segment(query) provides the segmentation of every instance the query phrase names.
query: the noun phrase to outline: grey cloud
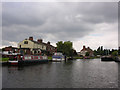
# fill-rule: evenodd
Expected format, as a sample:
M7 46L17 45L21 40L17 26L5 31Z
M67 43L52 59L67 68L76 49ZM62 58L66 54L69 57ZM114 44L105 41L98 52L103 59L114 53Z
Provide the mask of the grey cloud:
M7 40L16 42L24 39L29 37L30 36L34 36L36 40L36 38L41 38L45 39L46 42L47 40L55 42L61 40L75 40L77 39L85 36L88 35L95 30L94 26L97 24L104 23L113 23L117 22L117 3L4 3L3 6L3 13L2 11L3 18L2 16L3 22L3 36L2 34L3 40Z

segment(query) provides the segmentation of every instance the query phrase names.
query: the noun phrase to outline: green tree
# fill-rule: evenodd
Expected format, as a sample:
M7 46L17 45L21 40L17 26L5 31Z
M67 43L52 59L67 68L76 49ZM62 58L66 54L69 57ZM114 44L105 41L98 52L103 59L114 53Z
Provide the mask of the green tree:
M98 51L94 50L94 55L97 56L97 52Z
M60 41L56 43L57 47L57 51L60 52L61 52L65 55L69 56L73 56L73 51L74 51L72 47L72 42L68 41L64 42L64 43L61 41Z
M57 51L60 52L64 53L63 52L63 42L62 41L58 41L60 42L56 43L57 47Z
M118 51L113 51L112 54L112 56L117 56L118 55Z
M88 52L86 52L85 56L89 56L91 54Z
M103 46L99 47L98 47L97 51L97 55L104 55L104 53Z

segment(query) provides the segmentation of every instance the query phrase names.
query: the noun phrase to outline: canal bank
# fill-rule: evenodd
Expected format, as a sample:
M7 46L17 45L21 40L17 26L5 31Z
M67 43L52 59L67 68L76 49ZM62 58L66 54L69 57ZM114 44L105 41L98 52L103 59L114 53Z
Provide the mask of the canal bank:
M117 88L118 86L118 63L114 62L101 62L101 60L99 59L85 59L87 60L80 59L76 59L78 60L73 60L65 62L50 62L46 64L41 64L29 66L19 67L11 67L5 66L2 68L3 72L3 83L2 81L3 88Z

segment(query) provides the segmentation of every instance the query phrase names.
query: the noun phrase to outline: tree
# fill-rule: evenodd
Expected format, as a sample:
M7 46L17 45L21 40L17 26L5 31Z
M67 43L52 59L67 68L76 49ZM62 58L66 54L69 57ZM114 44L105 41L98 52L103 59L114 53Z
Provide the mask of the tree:
M103 46L101 46L100 50L103 51Z
M57 51L60 52L61 52L65 55L69 56L73 56L73 51L74 51L72 47L72 42L68 41L64 42L64 43L61 41L60 41L56 43L57 47Z
M91 54L88 52L86 52L85 56L89 56Z
M77 54L76 50L74 48L73 50L73 55L76 56Z
M59 52L63 52L63 42L62 41L58 41L60 42L56 43L57 47L57 51Z
M103 46L99 47L98 47L97 51L97 55L104 55L104 53Z
M112 54L112 56L117 56L118 55L118 51L113 51Z
M98 51L94 50L94 55L97 56L97 52Z

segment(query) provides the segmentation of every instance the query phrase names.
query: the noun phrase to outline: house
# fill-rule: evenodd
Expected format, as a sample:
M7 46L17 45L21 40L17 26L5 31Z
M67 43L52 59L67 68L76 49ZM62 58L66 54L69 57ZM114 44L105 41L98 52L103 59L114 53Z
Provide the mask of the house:
M9 46L4 48L3 47L2 52L4 54L17 54L18 52L18 48L16 47Z
M50 46L50 42L46 43L44 43L42 39L38 39L37 41L33 40L33 37L29 37L29 39L26 39L18 43L19 52L22 54L38 54L45 53L50 51L50 53L51 53L55 52L51 50L54 50L55 47L51 45Z
M17 47L7 46L9 47L2 48L1 53L2 57L8 58L12 56L16 56L16 55L20 54Z
M57 50L57 48L51 45L49 41L47 43L47 50L51 56L52 54L53 56L53 52L54 54Z
M86 56L87 51L89 54L89 56L93 56L93 50L89 48L91 47L86 48L84 45L83 48L80 52L79 55L84 56Z

